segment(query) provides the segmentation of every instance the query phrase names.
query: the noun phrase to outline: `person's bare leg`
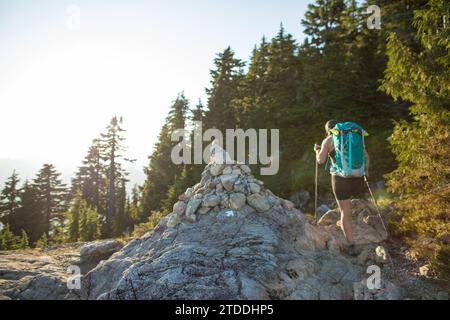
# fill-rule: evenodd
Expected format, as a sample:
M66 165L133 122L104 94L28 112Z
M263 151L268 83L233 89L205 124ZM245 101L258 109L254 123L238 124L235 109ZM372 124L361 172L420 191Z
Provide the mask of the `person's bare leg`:
M348 200L337 200L338 205L340 209L341 215L340 223L341 227L342 230L349 244L353 244L352 222L352 214L351 201L350 199Z

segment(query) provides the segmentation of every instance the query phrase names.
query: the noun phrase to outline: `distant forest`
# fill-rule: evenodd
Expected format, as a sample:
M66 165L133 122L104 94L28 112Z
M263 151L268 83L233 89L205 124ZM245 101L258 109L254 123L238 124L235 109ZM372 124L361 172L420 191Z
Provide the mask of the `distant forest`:
M377 0L360 3L349 0L317 0L310 4L304 17L300 19L306 38L300 44L281 26L273 39L262 38L254 48L248 62L237 59L231 47L226 48L215 57L206 101L192 105L181 92L174 100L145 170L146 180L142 186L136 186L127 194L127 173L123 168L124 162L133 160L125 158L123 119L114 117L103 133L93 141L70 186L62 184L57 170L52 164L45 164L32 181L21 181L18 172L12 173L1 192L0 220L4 226L0 234L0 248L9 249L36 245L42 247L63 242L86 241L102 238L129 236L138 224L153 224L160 217L170 212L179 195L198 181L204 165L174 165L169 158L174 143L169 139L174 129L191 128L194 121L203 121L203 128L234 129L280 129L280 170L277 175L259 177L276 194L286 197L301 190L313 191L314 167L313 144L324 138L324 123L330 119L356 121L371 135L365 140L371 157L371 180L386 179L396 209L390 224L395 233L406 238L413 245L433 238L434 249L423 255L450 255L449 200L450 180L449 137L449 5L447 1L399 1ZM369 29L367 7L375 4L381 8L381 29ZM321 193L329 192L327 173L321 169Z

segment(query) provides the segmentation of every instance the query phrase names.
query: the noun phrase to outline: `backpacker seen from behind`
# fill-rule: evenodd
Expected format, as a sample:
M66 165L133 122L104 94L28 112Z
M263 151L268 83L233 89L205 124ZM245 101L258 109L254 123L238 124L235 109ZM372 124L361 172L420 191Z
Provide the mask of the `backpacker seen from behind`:
M332 141L335 151L335 160L332 164L330 172L332 174L347 178L348 177L362 177L365 173L367 160L365 152L364 137L369 134L361 127L357 124L352 122L345 122L343 123L339 123L331 130L332 136Z

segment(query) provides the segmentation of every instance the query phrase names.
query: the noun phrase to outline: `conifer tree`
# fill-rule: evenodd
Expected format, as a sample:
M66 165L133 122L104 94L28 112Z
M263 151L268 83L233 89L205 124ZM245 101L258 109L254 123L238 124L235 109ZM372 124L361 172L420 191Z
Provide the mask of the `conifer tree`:
M114 220L114 236L121 236L125 232L130 233L133 223L127 200L126 187L126 179L122 179L118 187L117 208L117 212L116 216Z
M21 237L20 238L19 247L20 249L24 249L29 248L29 241L27 233L22 229Z
M431 0L425 8L415 12L414 24L417 29L417 38L420 44L420 51L416 51L400 40L396 33L391 33L387 47L389 60L382 89L394 98L411 102L410 112L413 118L412 122L398 121L390 141L398 162L398 168L388 175L388 185L391 191L400 196L395 200L398 212L394 220L397 231L408 238L426 258L432 259L420 249L420 241L425 238L435 239L436 249L449 250L442 240L450 234L449 216L450 178L449 170L450 156L448 150L450 138L450 114L449 110L450 86L450 55L448 49L450 45L450 28L444 18L450 11L450 3L440 0Z
M106 178L108 186L107 190L106 207L106 219L104 227L104 236L108 237L112 235L113 231L113 222L117 212L117 189L116 187L121 179L127 175L127 173L123 168L122 162L133 162L135 161L124 157L123 153L125 150L123 143L124 139L123 134L124 130L121 126L122 122L122 118L113 117L110 123L107 127L105 133L101 134L101 148L102 160L106 162Z
M152 211L157 211L162 209L163 205L161 200L166 199L168 190L182 170L183 166L175 165L171 160L171 153L172 149L178 142L171 142L171 134L178 129L184 129L186 125L186 118L189 107L189 101L181 93L174 102L170 109L168 116L165 123L162 128L152 154L149 158L150 162L149 166L145 170L147 177L142 190L142 196L140 204L140 218L145 220L150 215Z
M214 61L214 69L210 71L211 77L211 87L205 90L208 96L207 109L205 114L204 125L206 129L212 128L216 128L225 133L225 129L234 129L236 126L236 113L232 101L237 98L239 84L243 77L243 68L245 64L240 60L236 58L231 48L227 47L224 51L217 56Z
M82 164L78 169L75 177L72 181L72 197L74 197L79 189L81 196L85 199L87 203L101 214L105 215L106 193L106 170L105 165L102 160L102 145L100 139L94 139Z
M80 225L80 212L82 209L84 199L82 197L80 191L77 191L73 199L72 200L71 205L67 214L67 218L68 222L67 227L67 240L70 242L77 242L80 237L79 233Z
M4 228L0 230L0 250L13 250L18 249L18 243L19 237L15 236L13 232L11 232L9 224L7 224L2 227Z
M66 210L67 191L64 184L61 182L60 175L52 164L44 164L34 180L34 186L36 190L36 194L38 201L42 204L42 208L44 216L44 231L48 239L55 223L61 225L61 219L63 218L63 214Z
M4 224L10 225L14 222L15 216L20 206L19 187L19 182L20 182L18 174L14 170L12 174L5 183L5 185L0 194L0 221Z
M16 213L12 224L14 227L14 231L17 235L20 230L24 230L27 234L30 245L34 245L36 241L40 238L45 231L45 216L43 208L43 203L39 197L38 191L36 186L26 180L23 186L20 190L20 206Z

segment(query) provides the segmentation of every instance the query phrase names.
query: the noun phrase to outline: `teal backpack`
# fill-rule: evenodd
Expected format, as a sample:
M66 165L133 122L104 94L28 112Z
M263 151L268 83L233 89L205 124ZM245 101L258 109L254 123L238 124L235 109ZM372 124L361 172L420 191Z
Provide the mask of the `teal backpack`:
M365 152L364 137L369 134L361 127L357 124L352 122L345 122L343 123L339 123L331 130L332 136L332 141L335 151L335 160L331 167L331 174L347 178L348 177L360 177L364 176L367 162Z

